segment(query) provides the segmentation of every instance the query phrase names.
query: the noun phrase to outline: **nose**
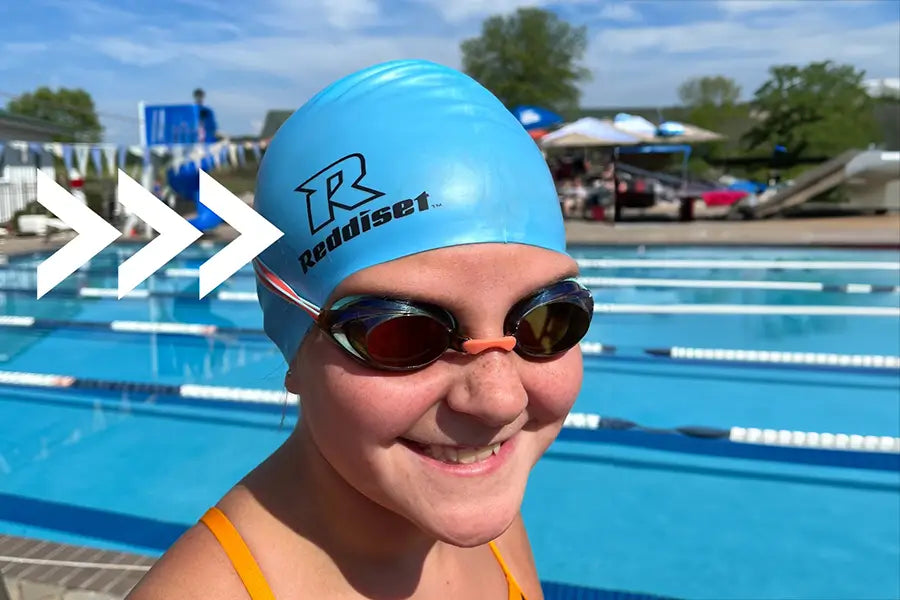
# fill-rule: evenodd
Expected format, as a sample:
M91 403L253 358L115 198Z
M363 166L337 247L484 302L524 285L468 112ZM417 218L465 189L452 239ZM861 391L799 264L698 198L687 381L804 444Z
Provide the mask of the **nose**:
M501 427L515 421L527 407L527 394L515 364L517 358L515 354L498 350L489 350L468 359L466 364L462 365L462 372L449 391L446 402L452 410L473 416L491 427Z

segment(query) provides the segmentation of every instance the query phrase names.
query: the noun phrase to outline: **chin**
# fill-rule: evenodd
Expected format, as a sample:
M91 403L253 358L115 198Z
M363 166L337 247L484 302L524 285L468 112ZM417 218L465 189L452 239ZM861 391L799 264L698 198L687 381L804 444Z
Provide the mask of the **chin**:
M435 504L433 513L422 515L417 524L424 532L445 543L465 548L481 546L501 536L510 526L519 512L521 498L507 497L501 504L488 505L484 502L473 501L467 506L458 505L451 507L446 507L442 510L441 503Z

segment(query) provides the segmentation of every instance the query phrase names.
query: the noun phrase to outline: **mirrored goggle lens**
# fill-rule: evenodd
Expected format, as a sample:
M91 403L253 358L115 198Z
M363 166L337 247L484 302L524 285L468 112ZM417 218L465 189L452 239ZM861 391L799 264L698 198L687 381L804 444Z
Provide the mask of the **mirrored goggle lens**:
M588 331L592 316L581 304L571 300L560 299L556 301L536 307L524 315L519 322L516 334L518 351L533 356L551 356L568 350L578 344Z
M437 359L448 349L450 342L449 334L445 326L433 318L423 315L402 315L382 321L371 327L360 321L349 323L346 328L348 340L360 354L380 366L395 369L405 369L425 365Z

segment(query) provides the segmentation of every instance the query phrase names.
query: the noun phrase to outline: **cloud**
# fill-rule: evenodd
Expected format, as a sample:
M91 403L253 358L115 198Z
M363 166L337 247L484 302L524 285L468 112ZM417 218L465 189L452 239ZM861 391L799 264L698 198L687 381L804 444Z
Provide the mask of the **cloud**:
M225 3L212 0L162 0L142 14L95 0L31 0L56 18L56 29L48 19L47 35L0 43L0 68L4 68L4 86L29 87L37 68L44 78L89 89L101 112L134 115L138 100L157 103L190 101L190 90L203 87L223 129L232 134L257 133L267 110L297 108L322 87L345 74L375 63L398 58L425 58L456 68L460 67L459 41L477 35L483 18L529 6L545 7L576 24L588 23L590 43L584 64L593 72L593 80L583 86L583 106L665 105L676 101L677 86L689 77L720 74L736 78L748 97L766 77L769 65L831 59L866 69L868 77L896 77L900 71L900 25L881 2L830 0L814 4L808 0L699 1L678 6L674 16L667 2L648 3L598 0L402 0L263 0L253 3ZM137 126L124 119L111 132L129 142Z
M804 4L808 7L810 3L805 0L719 0L716 4L717 8L728 15L734 15L743 16L752 13L776 11L780 12L800 9Z
M49 43L41 42L8 42L0 46L2 54L12 54L23 55L39 53L47 50L51 47Z
M780 13L804 10L809 10L815 4L807 0L717 0L716 7L727 15L734 16L745 16L755 13ZM871 4L874 0L828 0L829 9L850 7L859 8L867 4ZM886 0L890 2L896 0Z
M586 62L595 79L585 86L583 103L587 105L663 105L675 102L677 87L687 78L706 75L723 75L735 78L747 97L766 79L768 67L777 64L799 64L830 59L865 69L870 77L887 77L900 71L900 22L887 23L852 29L839 22L810 15L761 28L743 21L709 21L665 26L609 29L598 31L592 40ZM761 35L765 35L765 44L760 43Z
M630 22L642 21L642 16L632 4L606 4L601 9L598 15L600 19L609 21Z
M163 64L178 56L178 49L167 43L157 44L119 37L91 37L73 36L72 41L83 46L94 50L124 65L139 67L145 67Z
M456 24L472 20L479 20L492 15L511 13L522 7L564 8L576 6L595 7L599 0L419 0L434 10L447 22ZM615 7L617 5L606 5Z

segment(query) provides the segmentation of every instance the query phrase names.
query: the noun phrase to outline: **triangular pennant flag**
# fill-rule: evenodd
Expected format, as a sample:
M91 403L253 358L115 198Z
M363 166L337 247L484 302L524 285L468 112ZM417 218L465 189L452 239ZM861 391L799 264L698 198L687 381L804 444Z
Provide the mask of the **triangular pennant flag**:
M38 157L42 155L44 150L42 144L37 142L29 142L28 147L30 152Z
M62 156L65 167L67 173L72 170L72 166L73 150L72 146L68 144L64 144L62 147Z
M93 147L90 152L92 163L95 169L98 176L102 176L103 170L102 166L101 151L99 147Z
M126 146L121 146L118 150L118 165L120 169L125 170L126 164L127 155L128 151Z
M82 177L86 176L88 163L88 154L90 149L90 145L80 144L75 144L74 149L76 162L78 166L78 170Z
M234 165L238 164L237 148L238 148L237 144L229 144L228 150L229 152L231 164Z
M254 142L251 147L255 155L257 161L260 161L261 157L260 147L258 143Z
M57 158L63 158L63 143L51 143L51 150Z
M2 141L0 141L0 160L2 160L5 147L5 143Z
M104 145L102 148L108 169L111 176L116 176L116 155L117 147L114 145Z
M240 166L244 166L246 162L245 149L243 145L238 145L237 150L237 161Z

